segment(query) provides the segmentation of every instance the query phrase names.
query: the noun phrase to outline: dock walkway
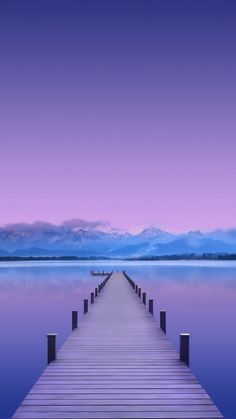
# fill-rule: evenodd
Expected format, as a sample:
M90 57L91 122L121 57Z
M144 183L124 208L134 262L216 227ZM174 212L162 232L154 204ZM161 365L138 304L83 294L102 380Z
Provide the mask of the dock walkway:
M66 418L89 419L124 418L149 419L153 418L166 419L194 419L207 418L216 419L223 417L185 363L180 361L177 353L166 336L155 321L122 273L113 273L106 285L90 307L88 312L84 317L57 354L57 360L49 364L15 413L13 418Z

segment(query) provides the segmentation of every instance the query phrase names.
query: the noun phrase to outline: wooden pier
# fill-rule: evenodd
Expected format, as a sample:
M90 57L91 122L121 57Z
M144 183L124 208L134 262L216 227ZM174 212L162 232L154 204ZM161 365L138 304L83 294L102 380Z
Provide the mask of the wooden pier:
M124 273L113 273L97 295L77 327L77 316L73 316L73 332L56 355L56 360L50 363L15 413L13 418L63 418L67 419L108 418L118 419L125 418L149 419L153 418L166 419L192 419L209 418L214 419L223 417L192 373L186 363L182 362L163 331L154 320L150 308L155 309L155 305L146 305L146 296L139 299L138 286ZM166 328L165 317L162 313L162 326ZM184 357L186 348L182 347ZM51 355L53 360L53 345Z

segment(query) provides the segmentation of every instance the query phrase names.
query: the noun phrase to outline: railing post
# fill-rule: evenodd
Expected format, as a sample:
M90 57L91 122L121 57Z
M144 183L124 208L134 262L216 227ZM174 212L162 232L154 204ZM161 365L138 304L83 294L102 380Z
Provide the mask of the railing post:
M149 299L149 311L153 316L153 299Z
M138 288L138 295L141 299L141 288Z
M91 292L91 304L95 303L94 302L94 292Z
M166 311L162 310L160 312L160 327L166 335Z
M190 334L186 333L181 333L180 336L180 360L184 362L189 366L189 344Z
M84 299L84 313L85 315L88 311L88 299Z
M78 327L78 312L76 311L72 311L72 331Z
M146 304L146 292L143 292L142 295L142 301L145 306Z
M48 335L47 333L48 353L47 351L48 364L56 360L56 340L57 334L55 333L49 333Z

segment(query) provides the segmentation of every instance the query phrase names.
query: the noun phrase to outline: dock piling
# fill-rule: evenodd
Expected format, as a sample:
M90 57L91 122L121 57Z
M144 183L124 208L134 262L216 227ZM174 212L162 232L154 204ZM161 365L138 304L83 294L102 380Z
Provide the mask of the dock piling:
M149 299L149 311L153 316L153 299Z
M56 360L56 340L57 334L55 333L51 333L47 334L47 340L48 346L47 344L48 350L48 354L47 352L48 358L48 364Z
M78 327L78 312L73 310L72 313L72 331Z
M88 299L84 299L84 313L85 315L88 311Z
M189 344L190 334L188 333L180 333L180 360L187 364L188 367L189 365Z
M91 292L91 304L95 303L94 302L94 292Z
M145 306L146 304L146 292L143 292L142 295L142 301Z
M162 310L160 312L160 327L166 335L166 311Z

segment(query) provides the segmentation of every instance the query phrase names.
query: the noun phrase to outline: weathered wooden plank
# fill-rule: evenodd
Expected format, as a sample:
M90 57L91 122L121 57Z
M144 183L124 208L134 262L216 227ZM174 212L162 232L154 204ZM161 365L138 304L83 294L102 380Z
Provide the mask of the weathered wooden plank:
M45 412L31 412L17 411L13 418L20 419L47 419L52 418L61 419L59 418L68 419L94 419L95 417L101 419L155 419L207 419L209 418L214 419L218 419L223 417L219 412L157 412L103 412L93 412L89 411L85 412L72 412L68 413L67 409L63 408L65 409L61 411Z
M72 385L72 386L77 385L83 391L90 391L94 388L100 391L105 391L109 393L111 391L127 391L128 389L131 391L142 391L146 389L150 390L154 389L181 388L185 388L202 389L202 391L206 391L197 383L193 384L186 383L182 384L177 383L171 384L168 382L165 384L156 384L152 385L148 384L139 384L136 386L131 386L126 384L120 385L115 383L108 388L106 383L102 385L103 384L78 384L77 382L73 384L69 382L61 381L57 381L53 383L54 386L67 385L67 386ZM34 386L35 389L39 386L48 386L52 385L50 380L42 383L38 381Z
M119 366L121 367L111 366L105 366L107 365L101 366L89 367L89 366L85 368L76 366L72 366L68 366L58 367L56 370L57 371L59 372L72 371L80 373L94 372L99 373L102 371L107 371L115 373L120 372L130 373L135 372L143 372L144 368L138 365L131 367L127 365L127 367ZM183 368L180 368L176 366L171 367L167 365L153 366L149 366L148 364L145 368L145 371L154 372L157 374L160 372L164 371L168 371L177 373L180 371L184 371ZM48 369L47 373L52 372L52 373L55 371L54 369L50 370Z
M70 373L68 370L63 372L55 372L48 374L43 375L40 380L47 380L53 377L60 379L64 379L68 376L74 378L83 380L86 377L90 378L93 377L99 378L102 380L106 379L107 380L114 379L117 375L117 378L124 378L125 380L129 378L135 378L139 377L141 379L145 379L149 378L156 381L165 380L166 378L173 377L174 379L178 379L180 377L185 379L186 378L196 379L189 373L185 373L177 371L162 371L154 373L150 373L144 374L143 372L139 373L138 371L134 372L129 372L127 373L122 371L119 373L113 370L109 372L110 371L104 372L102 375L99 370L91 372L86 375L85 372L81 373L79 371Z
M144 390L138 392L134 392L130 390L120 392L116 391L112 392L108 392L102 391L104 392L95 391L91 390L91 392L82 392L79 386L61 386L56 388L52 385L53 386L42 386L36 388L35 391L37 394L42 393L47 393L54 394L59 393L68 392L79 394L81 398L90 396L92 397L94 396L104 398L105 395L108 398L116 398L120 397L124 398L129 397L143 397L145 393ZM206 395L203 389L174 389L153 389L153 391L149 390L147 396L153 397L157 397L163 394L167 394L174 395L182 394L189 395L202 394Z
M48 402L65 405L68 403L69 405L74 404L82 406L89 404L87 400L78 400L77 395L71 395L55 395L55 397L52 395L28 395L21 405L25 405L35 403L41 405L47 404ZM166 405L189 405L187 404L196 405L209 405L213 406L212 402L209 398L201 399L188 398L183 401L182 399L172 398L167 400L162 398L158 398L150 403L150 400L140 400L140 399L135 402L135 406L148 406L153 405L157 406ZM100 400L90 400L89 405L91 406L95 405L96 406L104 405L104 401ZM134 406L134 402L133 399L127 399L122 401L122 405L130 405ZM110 401L106 401L106 405L116 405L117 401L115 402L111 400ZM119 405L121 404L119 401Z
M184 404L180 405L161 405L163 406L153 405L144 406L140 405L129 405L131 406L117 404L115 405L93 405L95 406L85 405L84 406L74 405L60 404L60 406L56 403L53 405L22 405L22 411L29 412L34 412L36 406L38 412L48 412L59 411L65 409L69 412L82 412L86 411L97 412L105 412L109 411L122 412L126 411L133 412L141 411L148 412L156 412L158 406L158 411L161 412L183 412L181 411L190 412L217 412L216 406L210 405L189 405L185 406Z
M106 384L107 386L108 387L117 383L121 384L120 385L125 383L125 382L130 384L130 388L136 386L140 384L149 384L150 386L154 385L159 382L163 382L163 380L159 380L145 379L144 378L140 379L125 379L127 380L113 378L108 380L108 379L101 380L98 376L93 379L80 379L76 377L72 378L68 376L66 379L70 381L71 380L77 381L80 384L88 384L88 385L93 383L96 384ZM194 378L190 378L187 380L186 378L182 378L182 379L177 377L176 379L170 378L168 378L164 381L167 383L187 383L187 382L191 384L197 383L197 382ZM57 377L53 377L51 381L57 381Z
M48 400L44 401L40 399L41 400L33 400L25 402L22 406L22 411L26 411L25 407L31 407L31 411L35 411L35 407L38 406L39 408L38 412L42 406L43 407L66 406L75 407L76 411L100 411L109 410L118 412L119 411L146 411L144 412L153 411L194 411L209 411L214 412L218 409L212 404L200 403L198 400L198 404L194 403L188 403L188 404L181 402L179 403L172 401L172 404L166 402L162 404L154 403L147 404L136 403L124 404L87 404L82 404L76 400ZM70 411L74 411L71 408Z

